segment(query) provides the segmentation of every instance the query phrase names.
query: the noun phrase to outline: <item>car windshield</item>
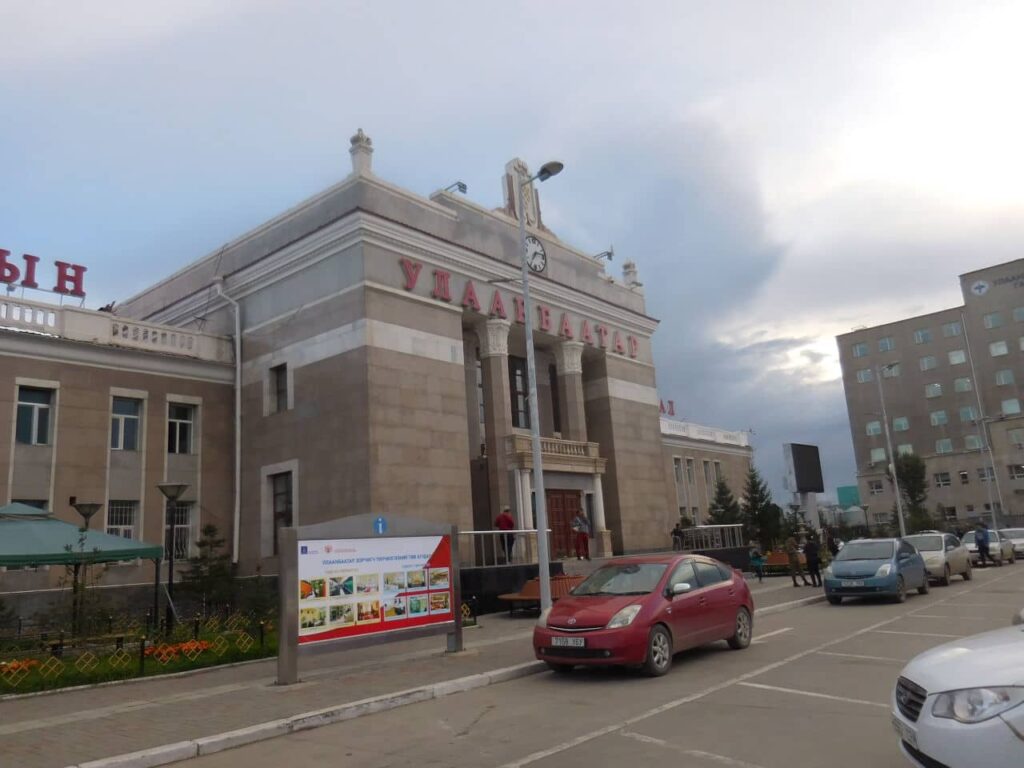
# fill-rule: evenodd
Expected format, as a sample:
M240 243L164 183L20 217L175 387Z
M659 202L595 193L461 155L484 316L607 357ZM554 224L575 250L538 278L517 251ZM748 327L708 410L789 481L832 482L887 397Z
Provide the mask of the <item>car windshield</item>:
M1004 536L1015 539L1020 538L1024 538L1024 528L1013 528L1009 529L1003 529L1001 532Z
M597 595L618 595L647 594L653 591L667 568L667 564L653 563L643 563L639 564L627 564L607 565L598 569L572 590L571 594L578 596Z
M860 541L847 544L836 557L836 561L867 560L882 560L889 559L893 556L894 548L894 543L890 541Z
M943 551L943 540L941 536L933 535L918 535L916 536L907 536L904 540L911 544L919 551Z

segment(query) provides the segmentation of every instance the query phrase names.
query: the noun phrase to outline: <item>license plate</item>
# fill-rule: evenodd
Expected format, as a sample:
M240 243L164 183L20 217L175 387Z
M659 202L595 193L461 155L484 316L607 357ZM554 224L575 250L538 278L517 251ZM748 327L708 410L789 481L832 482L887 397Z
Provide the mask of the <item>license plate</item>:
M916 749L918 748L915 730L894 716L892 719L892 724L895 731L903 741Z
M841 584L844 587L864 587L864 580L842 580Z
M581 648L585 646L585 638L579 637L553 637L551 640L551 645L555 647L568 647Z

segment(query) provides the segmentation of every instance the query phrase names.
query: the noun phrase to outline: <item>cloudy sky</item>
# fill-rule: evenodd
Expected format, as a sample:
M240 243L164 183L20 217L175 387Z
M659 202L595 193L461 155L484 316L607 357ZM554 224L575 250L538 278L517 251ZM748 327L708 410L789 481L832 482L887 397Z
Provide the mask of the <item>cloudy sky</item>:
M1024 5L1018 2L682 2L401 2L217 0L110 0L88 4L39 0L0 4L0 248L88 264L89 306L124 297L343 177L349 171L348 138L359 126L374 138L376 172L423 195L460 178L478 203L498 205L503 163L518 155L534 166L557 156L567 171L542 189L545 221L564 240L597 253L614 243L617 259L637 261L651 313L663 321L656 338L659 387L689 421L754 431L757 464L781 493L782 442L820 444L827 488L853 481L855 472L834 337L853 328L956 305L958 273L1021 256L1024 243L1024 107L1018 80L1024 68Z

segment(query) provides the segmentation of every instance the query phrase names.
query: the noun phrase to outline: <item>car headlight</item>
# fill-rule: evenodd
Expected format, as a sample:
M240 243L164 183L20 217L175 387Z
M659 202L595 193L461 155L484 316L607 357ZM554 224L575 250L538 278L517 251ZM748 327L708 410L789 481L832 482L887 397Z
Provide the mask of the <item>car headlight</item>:
M950 719L969 724L982 722L992 718L1024 702L1024 687L990 687L958 690L940 694L934 703L932 713L934 717Z
M546 628L549 614L550 614L551 609L550 607L543 610L538 617L536 625L542 628Z
M605 627L611 629L625 627L631 624L640 611L641 605L631 605L622 609L615 614Z
M890 575L892 571L892 566L889 562L879 567L875 575L877 577L884 577Z
M822 574L823 578L830 579L834 576L830 565L823 570Z

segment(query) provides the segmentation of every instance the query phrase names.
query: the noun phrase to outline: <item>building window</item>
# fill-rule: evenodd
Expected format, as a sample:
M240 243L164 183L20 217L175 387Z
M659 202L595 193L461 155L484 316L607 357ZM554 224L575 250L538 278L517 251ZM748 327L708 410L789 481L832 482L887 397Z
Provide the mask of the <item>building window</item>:
M950 365L966 364L966 355L964 350L951 350L948 354L948 358Z
M1024 351L1024 336L1019 337L1019 349L1020 351Z
M869 382L873 380L873 371L869 368L861 369L856 372L856 378L859 383L865 383Z
M954 379L954 388L955 392L967 392L972 390L972 383L970 378L966 377L963 377Z
M716 485L724 480L724 476L722 472L721 463L720 461L714 461L714 474Z
M872 514L875 525L886 525L890 518L890 514L886 512L873 512Z
M126 398L114 397L112 403L111 430L111 441L110 446L112 450L137 451L140 431L140 424L141 400Z
M915 344L920 344L932 342L932 334L930 329L925 328L914 331L914 340Z
M883 485L882 481L878 480L868 480L868 487L869 495L875 496L883 494Z
M709 495L714 486L714 479L713 481L711 462L708 460L703 460L703 470L705 483L706 487L709 491Z
M1002 401L1001 406L1001 411L1003 415L1014 415L1022 413L1019 399L1015 398L1011 398Z
M108 505L106 528L106 534L128 539L135 539L135 530L138 501L117 501L111 500Z
M852 353L854 358L858 358L862 357L867 356L868 352L868 347L866 343L857 343L852 346Z
M882 430L880 421L871 421L866 424L866 434L869 436L875 436L880 435Z
M1003 320L999 311L983 315L983 324L986 329L992 329L1000 327L1003 325Z
M944 487L951 487L951 477L949 472L934 473L934 485L939 488Z
M557 372L555 365L549 365L549 381L551 392L552 415L553 431L560 434L562 430Z
M948 418L945 410L930 411L930 422L932 426L941 426L948 423Z
M1012 429L1007 432L1008 439L1013 446L1017 448L1024 448L1024 429Z
M171 521L171 533L175 559L185 559L189 557L191 548L192 528L192 516L193 502L186 502L178 501L170 504Z
M684 480L682 459L679 457L673 457L673 465L675 481L677 485L682 485Z
M900 456L912 455L914 452L912 444L898 444L896 454Z
M895 346L893 336L880 338L878 344L878 351L883 352L892 351Z
M905 431L909 430L909 419L906 417L895 417L893 420L893 430L897 432Z
M900 365L897 363L893 363L882 367L882 378L894 378L900 376Z
M1024 480L1024 464L1012 464L1008 466L1009 477L1014 480Z
M19 386L18 391L17 418L16 423L16 441L21 444L38 445L46 445L50 443L50 430L53 390L23 386Z
M934 398L942 395L942 387L941 383L930 383L925 385L925 394L926 398Z
M972 434L969 434L964 436L964 444L965 450L972 451L980 451L982 448L982 442L980 436Z
M271 380L271 387L273 391L273 412L277 413L282 412L288 409L288 375L286 363L270 368Z
M509 370L511 406L513 428L530 429L528 401L528 377L526 361L524 358L508 356Z
M977 475L980 481L987 482L994 480L994 469L990 466L986 466L977 468Z
M944 324L942 325L943 336L947 338L956 337L960 336L962 333L962 328L961 323L957 321Z
M1010 369L1003 369L996 372L995 381L997 386L1002 386L1013 385L1015 382L1014 372Z
M958 472L961 484L965 485L969 484L970 479L969 472L965 470L962 470Z
M965 507L965 513L969 516L973 516L975 512L975 508L973 504L966 504Z
M686 468L687 482L692 485L695 484L695 461L691 458L686 458Z
M48 505L48 501L44 499L43 500L31 499L12 499L12 503L16 503L42 510L47 510Z
M870 452L870 460L872 464L883 463L886 461L886 452L885 448L872 448Z
M919 366L921 371L925 371L935 369L937 364L936 357L931 355L930 355L919 358Z
M1024 322L1024 307L1017 307L1012 310L1012 317L1015 322Z
M270 476L272 499L273 529L273 551L276 556L278 552L278 530L282 527L289 527L293 525L293 503L292 472L285 472Z
M940 454L951 453L953 450L952 441L948 438L943 438L936 441L936 453Z
M939 513L945 521L955 521L957 518L956 506L944 506L940 504L938 508ZM946 536L948 544L952 545L956 540Z
M194 406L174 403L169 403L168 410L168 453L175 454L192 454L192 436L195 411Z
M973 423L977 418L977 409L973 406L964 406L959 409L959 413L960 421L966 423Z
M1008 346L1006 341L1002 340L990 343L989 348L991 357L1004 356L1008 354Z

